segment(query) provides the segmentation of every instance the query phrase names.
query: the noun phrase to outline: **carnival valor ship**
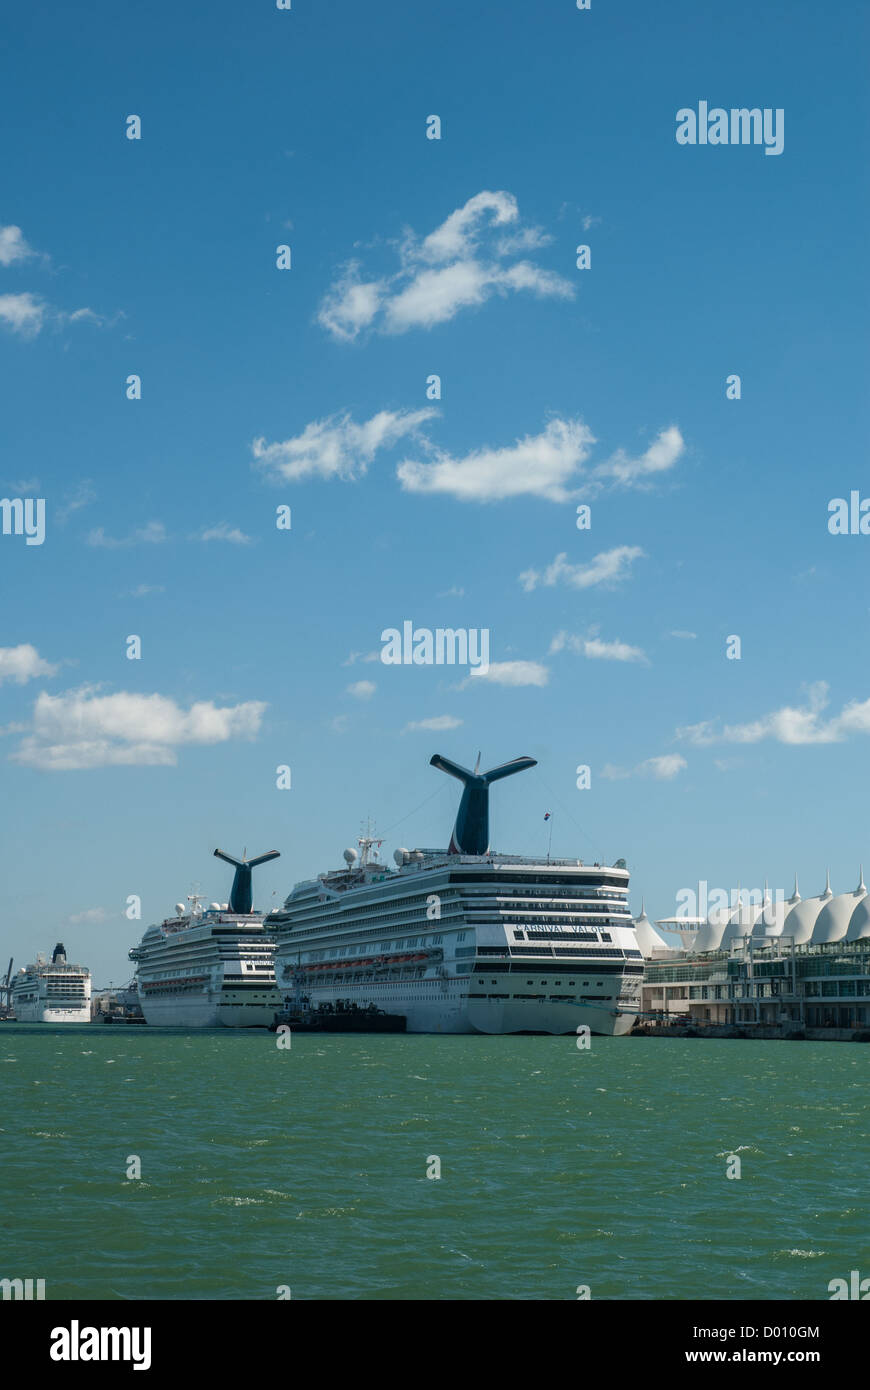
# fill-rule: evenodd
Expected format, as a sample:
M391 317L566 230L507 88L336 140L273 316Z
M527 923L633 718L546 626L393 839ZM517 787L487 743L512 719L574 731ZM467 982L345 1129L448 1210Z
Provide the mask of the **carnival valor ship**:
M396 850L396 870L377 862L377 841L367 834L359 839L360 850L344 850L346 867L297 884L281 908L266 919L267 929L276 936L275 971L285 1008L350 1001L404 1015L410 1032L572 1034L583 1024L597 1034L618 1035L629 1033L639 1008L643 964L627 902L629 874L622 859L612 866L494 853L489 848L488 790L493 782L536 765L534 758L521 757L483 773L466 769L437 754L430 763L462 781L464 788L449 849Z
M268 1027L280 1003L273 967L274 937L263 928L263 914L253 912L252 869L280 855L274 850L254 858L239 860L217 849L214 855L236 867L228 904L213 903L205 911L197 894L189 896L190 910L177 903L175 916L147 928L140 944L128 953L137 966L136 976L139 999L147 1025L190 1027Z
M64 1023L89 1023L91 1019L91 978L89 970L84 966L67 963L64 945L60 942L55 947L50 964L39 954L36 961L21 969L13 979L10 992L12 1008L17 1022Z

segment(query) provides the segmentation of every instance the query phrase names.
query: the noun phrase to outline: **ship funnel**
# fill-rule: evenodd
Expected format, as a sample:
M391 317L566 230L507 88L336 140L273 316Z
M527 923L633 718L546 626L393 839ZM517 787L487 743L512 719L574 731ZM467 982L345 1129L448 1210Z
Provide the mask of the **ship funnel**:
M479 772L480 754L473 772L440 755L434 755L429 763L462 781L464 788L448 852L476 855L485 854L489 848L489 788L491 783L536 765L536 760L525 755L483 773Z
M52 964L65 964L66 962L65 948L63 943L56 943L52 957Z
M234 866L236 871L229 899L228 909L232 914L247 915L251 913L253 902L251 872L254 867L280 856L279 851L271 851L250 859L238 859L216 848L214 852L215 856Z

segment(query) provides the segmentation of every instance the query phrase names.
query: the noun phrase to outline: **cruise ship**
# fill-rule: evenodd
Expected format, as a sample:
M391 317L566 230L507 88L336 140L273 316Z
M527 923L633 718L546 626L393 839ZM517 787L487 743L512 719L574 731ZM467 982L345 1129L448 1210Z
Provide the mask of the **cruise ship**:
M78 964L67 963L64 945L58 942L49 963L40 953L35 962L21 969L13 978L11 986L11 1005L17 1022L61 1023L89 1023L91 1018L91 977L88 969Z
M496 781L536 765L531 757L521 757L483 773L469 770L437 754L429 762L464 784L455 826L447 849L396 850L394 869L378 861L378 841L368 834L344 852L345 867L296 884L283 906L265 920L276 939L275 970L285 1009L347 1001L406 1015L408 1032L568 1034L586 1025L593 1034L628 1034L637 1015L644 966L627 903L629 876L624 860L609 864L493 853L489 845L489 787Z
M189 1027L269 1027L281 1000L276 988L273 959L275 940L263 927L263 914L253 912L252 869L280 855L274 850L251 859L237 859L217 849L214 855L236 868L229 900L227 904L213 903L205 910L198 895L189 896L190 909L185 911L183 902L176 904L176 915L147 928L140 944L128 953L135 963L138 994L145 1021L150 1025Z

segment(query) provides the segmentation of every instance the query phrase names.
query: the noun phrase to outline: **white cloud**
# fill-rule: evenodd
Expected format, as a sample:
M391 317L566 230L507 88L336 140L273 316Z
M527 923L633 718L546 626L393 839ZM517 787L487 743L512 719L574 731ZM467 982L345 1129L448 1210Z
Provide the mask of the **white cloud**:
M106 536L102 527L92 530L87 537L87 544L93 547L113 549L124 548L140 543L159 544L164 542L169 538L164 523L157 521L150 521L143 527L137 529L128 537L116 539Z
M198 538L205 542L216 540L225 541L232 543L245 545L252 543L252 538L243 532L237 527L231 527L227 522L223 522L203 530Z
M86 322L101 326L105 323L105 318L97 313L89 307L84 307L63 316L70 322Z
M618 483L628 485L641 483L651 477L671 469L684 452L685 445L680 430L674 425L660 432L657 438L640 457L630 458L621 448L607 461L595 468L595 476L600 479L612 479Z
M73 925L88 924L99 924L105 922L118 913L110 913L107 909L100 907L88 909L68 916L68 922Z
M650 758L639 764L636 770L639 775L648 775L660 780L671 780L688 765L686 761L680 754L667 754Z
M461 726L464 720L448 715L444 715L407 723L403 732L420 731L440 732L452 730Z
M159 585L150 585L142 583L133 589L118 596L121 597L131 597L135 598L147 596L151 594L161 593L165 592L165 586Z
M0 265L5 267L34 257L36 253L25 240L20 227L13 225L0 226Z
M697 634L693 632L685 630L672 630L669 634L670 637L678 639L693 640L697 639Z
M839 713L828 719L822 716L829 703L827 682L819 681L806 687L806 701L802 707L784 706L752 721L719 727L719 720L709 720L676 729L677 737L698 746L707 746L717 743L753 744L768 739L787 745L828 744L843 741L852 733L870 734L870 700L848 702Z
M406 491L421 493L447 493L461 500L488 501L526 495L538 496L556 502L564 502L574 495L568 485L576 480L577 470L587 457L594 438L582 421L553 419L539 435L524 437L508 447L475 449L460 459L436 450L433 463L405 460L397 467L397 476Z
M450 261L469 256L477 246L486 215L492 214L491 223L498 227L518 221L518 207L515 197L510 193L482 191L468 200L463 206L452 212L438 228L424 239L420 247L420 258L431 262ZM413 254L413 237L405 242L405 255Z
M74 491L66 494L65 500L55 511L55 518L62 526L72 514L92 504L96 499L97 495L90 480L86 479L79 483Z
M510 193L483 191L452 212L439 227L421 240L407 230L399 247L401 269L383 278L366 278L357 260L346 265L320 305L318 321L333 337L349 342L370 326L383 333L400 333L414 327L429 327L452 319L463 308L478 306L494 296L527 289L540 296L570 298L576 293L573 283L526 260L504 264L513 253L541 248L550 239L539 227L519 228L509 235L494 235L494 229L518 223L517 201Z
M349 480L364 475L378 450L389 447L405 436L415 433L423 423L438 413L433 407L414 411L382 411L361 424L355 423L347 412L307 424L301 434L284 441L269 444L261 437L254 440L251 446L256 465L276 479L293 481L312 476Z
M363 281L359 279L359 263L353 260L345 268L322 302L318 315L319 322L337 339L352 341L361 331L372 323L388 290L387 281Z
M490 663L488 667L476 667L472 669L469 679L484 681L507 686L545 686L549 679L549 671L547 667L537 662L522 660ZM470 682L466 680L462 685L466 685Z
M376 683L366 680L362 680L353 683L346 688L347 692L354 697L360 699L370 699L376 690Z
M43 326L47 312L47 306L43 300L28 292L14 294L0 294L0 321L13 331L26 338L35 337Z
M197 701L186 711L169 697L122 692L100 696L97 687L84 687L55 696L42 692L35 701L31 729L11 757L12 761L46 771L61 771L125 765L174 766L177 762L177 748L184 745L214 745L238 738L251 739L258 733L267 704L255 700L220 709L211 701Z
M366 663L376 662L380 660L381 654L380 650L376 650L365 653L353 651L349 654L349 657L341 664L347 666L352 665L359 661Z
M607 763L600 774L608 780L623 780L632 776L649 777L658 780L673 780L688 764L680 754L667 754L646 759L628 771Z
M583 589L598 585L610 586L621 582L630 577L631 567L635 559L643 557L645 552L638 546L620 546L598 554L587 564L569 564L566 552L558 554L550 565L542 572L530 569L520 574L519 580L526 592L530 592L539 586L552 587L560 582L574 588Z
M0 684L7 680L21 684L40 676L53 676L59 668L40 657L35 647L30 644L22 644L15 647L0 648Z
M420 271L408 286L387 303L386 310L387 329L393 333L400 333L414 327L430 327L453 318L460 309L480 305L488 296L492 278L485 267L473 260L437 268L427 268Z
M603 641L596 637L582 638L559 632L554 638L549 650L552 654L566 647L588 658L620 662L649 664L647 656L641 648L632 646L619 640Z
M517 232L500 237L496 244L497 254L502 257L511 255L517 252L539 249L553 243L553 237L538 227L528 227Z

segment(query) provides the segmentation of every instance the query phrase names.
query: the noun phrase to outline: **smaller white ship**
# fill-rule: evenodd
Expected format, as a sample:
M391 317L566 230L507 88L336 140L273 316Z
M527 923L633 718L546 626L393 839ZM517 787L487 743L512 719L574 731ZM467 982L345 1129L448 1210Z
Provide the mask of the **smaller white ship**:
M49 963L40 952L35 962L19 970L11 985L11 1005L17 1022L59 1023L89 1023L91 1018L91 978L89 970L83 966L67 962L64 945L58 942Z
M279 856L277 850L241 861L216 849L215 855L236 868L228 904L213 903L205 911L197 894L189 896L190 909L185 912L183 903L176 904L176 915L147 928L139 945L130 950L128 957L136 963L138 996L146 1023L155 1026L198 1027L269 1027L281 1002L274 974L274 935L263 928L263 914L253 912L251 869Z

